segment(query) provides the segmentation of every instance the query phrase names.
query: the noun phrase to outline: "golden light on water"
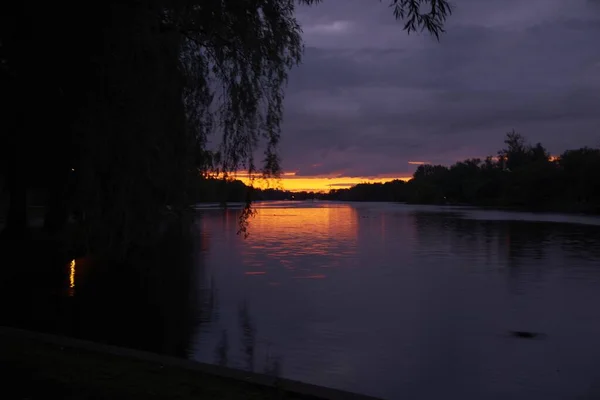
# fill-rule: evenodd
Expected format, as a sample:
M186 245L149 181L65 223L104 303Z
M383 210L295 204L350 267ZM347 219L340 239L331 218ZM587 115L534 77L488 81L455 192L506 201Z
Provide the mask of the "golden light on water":
M356 252L358 237L358 215L356 209L348 205L324 207L317 206L297 208L291 207L285 208L273 202L274 206L258 206L256 215L250 219L249 229L251 233L244 241L243 251L244 261L247 270L243 273L251 279L263 277L271 277L272 272L276 275L282 271L294 279L327 279L327 268L341 267L347 258L351 258ZM306 269L306 264L303 259L313 259L316 257L324 262L316 269ZM268 269L267 265L273 262L280 267L276 271ZM271 261L265 262L265 256ZM276 280L270 282L277 284Z
M75 283L76 261L74 258L70 263L69 287L69 296L73 296L74 295Z

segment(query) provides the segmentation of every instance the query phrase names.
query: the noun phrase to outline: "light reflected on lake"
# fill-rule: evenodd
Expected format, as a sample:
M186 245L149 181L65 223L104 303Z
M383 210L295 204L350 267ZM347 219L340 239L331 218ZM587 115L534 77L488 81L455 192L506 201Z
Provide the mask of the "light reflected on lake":
M75 291L75 282L76 264L76 260L74 259L70 261L69 270L69 290L68 292L69 296L73 296Z
M356 210L348 205L329 207L286 208L286 203L259 205L256 209L256 214L250 221L249 227L250 235L245 239L242 248L243 263L250 268L260 268L266 273L271 266L288 271L292 278L323 279L327 275L320 270L343 265L344 260L350 258L356 253L358 226Z
M193 359L386 398L539 399L600 398L600 225L599 217L504 212L455 207L412 206L397 204L311 202L256 203L257 215L249 220L249 236L238 235L240 209L198 209L196 225L199 231L181 235L179 225L152 247L140 249L129 260L116 263L89 257L73 259L44 249L23 254L15 248L6 260L21 256L28 261L19 268L8 268L0 284L0 310L5 324Z
M240 303L246 305L256 333L253 351L260 369L260 360L273 351L281 358L282 377L393 399L401 397L435 399L451 394L457 398L561 399L600 394L593 382L600 382L600 317L594 304L600 304L600 231L597 218L510 213L472 209L381 204L348 204L321 202L282 202L258 204L256 216L250 220L248 239L236 234L238 210L206 211L200 217L204 233L210 237L210 246L206 251L206 272L218 285L219 318L196 333L192 358L210 363L225 330L231 342L237 343L241 334L236 322ZM228 358L230 366L244 368L245 353L233 349ZM540 332L539 339L518 339L510 331Z

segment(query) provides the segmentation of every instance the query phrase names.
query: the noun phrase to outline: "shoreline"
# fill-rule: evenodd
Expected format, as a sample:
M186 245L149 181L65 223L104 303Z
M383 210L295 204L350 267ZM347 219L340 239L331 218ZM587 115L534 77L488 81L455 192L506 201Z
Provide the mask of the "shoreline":
M275 377L136 350L15 328L0 326L0 372L14 388L3 390L8 393L21 393L22 398L79 398L91 396L95 399L116 399L169 398L188 399L199 398L222 399L320 399L377 400L372 397Z

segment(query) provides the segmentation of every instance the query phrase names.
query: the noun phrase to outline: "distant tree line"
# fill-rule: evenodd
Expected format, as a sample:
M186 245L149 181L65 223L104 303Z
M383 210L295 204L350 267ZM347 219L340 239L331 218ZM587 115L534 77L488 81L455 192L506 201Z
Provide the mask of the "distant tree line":
M419 167L414 175L409 201L421 203L447 203L522 208L533 210L547 210L589 212L600 212L600 149L586 147L574 150L568 150L557 157L552 157L540 142L530 146L523 136L513 131L506 136L504 149L500 150L496 157L488 157L484 160L471 159L456 163L450 167L424 165Z
M406 202L408 197L407 184L401 180L392 180L394 181L383 183L362 183L347 189L338 189L330 190L329 193L321 195L320 198L324 200L349 201L375 201L398 202Z
M326 199L353 201L399 201L422 204L457 204L500 207L545 211L560 211L600 213L600 148L585 147L573 150L567 150L557 157L552 157L540 142L534 145L529 144L523 136L513 131L506 135L505 147L499 151L495 157L489 156L483 160L478 158L463 160L448 167L441 165L420 165L409 182L395 181L382 184L362 184L348 189L334 190L325 196Z
M72 240L85 243L88 252L124 255L132 248L153 244L160 236L167 218L190 224L193 215L189 208L197 175L208 170L227 173L242 170L276 176L279 172L278 144L281 132L284 92L289 70L301 61L303 42L296 14L297 4L312 5L321 0L259 0L237 1L207 0L108 0L81 3L51 2L30 3L13 1L3 4L0 20L0 191L0 239L26 239L30 236L29 203L43 201L43 233L58 238L77 228ZM392 11L407 32L426 31L438 38L452 9L446 0L391 0ZM208 156L208 143L218 146L213 158ZM173 211L164 216L166 207Z
M253 201L274 200L311 200L320 197L319 193L305 191L299 192L294 192L274 188L262 189L247 186L241 180L233 179L219 179L202 177L198 179L194 196L196 202L221 203L240 202L244 202L249 199Z
M499 151L496 156L489 156L484 159L475 158L457 162L449 167L441 165L420 165L415 172L412 179L407 182L399 180L383 183L369 183L359 184L347 189L337 189L324 193L294 193L276 190L256 191L253 198L262 200L311 199L345 201L377 201L404 202L416 204L444 204L485 206L543 211L555 211L600 213L600 148L585 147L566 151L556 157L551 156L541 143L530 145L523 136L513 131L506 135L504 148ZM228 201L241 200L248 190L241 181L228 183L226 194ZM217 192L202 190L203 195Z

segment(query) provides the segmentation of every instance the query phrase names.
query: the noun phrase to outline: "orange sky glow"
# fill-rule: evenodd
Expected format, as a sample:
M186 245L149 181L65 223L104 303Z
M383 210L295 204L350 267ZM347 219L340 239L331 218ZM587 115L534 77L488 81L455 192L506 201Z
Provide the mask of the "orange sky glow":
M399 179L405 181L411 179L411 176L396 176L374 177L357 177L323 176L296 176L294 172L287 172L282 174L280 179L270 179L266 180L257 178L252 182L255 187L263 189L268 188L287 190L295 192L305 191L324 192L334 189L339 189L348 188L361 183L383 183ZM239 172L231 178L240 180L248 185L252 183L248 174Z
M270 188L295 192L307 191L318 192L328 192L333 189L343 189L351 187L361 183L383 183L395 180L400 180L407 181L413 178L411 175L401 173L394 175L379 176L359 177L345 177L338 174L333 174L329 176L297 176L295 172L284 172L279 179L264 179L257 176L253 181L247 172L238 172L229 176L230 178L240 180L247 185L252 185L257 188L264 189ZM428 161L408 161L408 164L414 166L428 164ZM559 159L555 156L550 156L549 160L553 162ZM498 156L491 159L497 160Z

